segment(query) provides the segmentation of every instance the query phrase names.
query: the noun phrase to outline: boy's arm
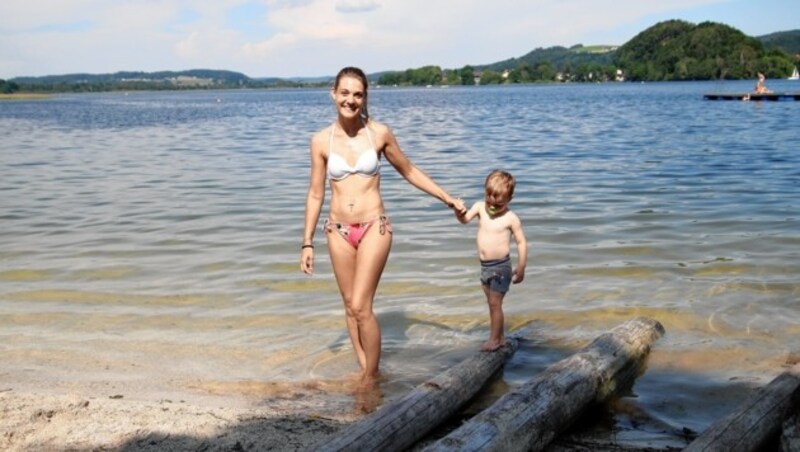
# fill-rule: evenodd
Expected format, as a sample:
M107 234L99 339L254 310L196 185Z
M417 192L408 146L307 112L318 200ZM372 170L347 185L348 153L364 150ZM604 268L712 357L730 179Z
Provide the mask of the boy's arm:
M474 218L478 215L482 204L482 202L476 202L466 213L462 215L458 215L456 212L456 217L461 224L466 224L470 222Z
M527 265L527 243L522 226L521 222L515 214L510 225L511 230L517 245L518 262L517 267L513 272L512 281L514 284L524 281L525 269Z

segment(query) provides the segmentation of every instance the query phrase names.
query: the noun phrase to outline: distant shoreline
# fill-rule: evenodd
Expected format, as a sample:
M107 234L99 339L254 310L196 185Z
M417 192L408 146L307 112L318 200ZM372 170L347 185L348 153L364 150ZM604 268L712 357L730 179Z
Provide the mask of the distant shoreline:
M0 101L5 100L44 100L53 97L53 94L33 93L14 93L10 94L0 94Z

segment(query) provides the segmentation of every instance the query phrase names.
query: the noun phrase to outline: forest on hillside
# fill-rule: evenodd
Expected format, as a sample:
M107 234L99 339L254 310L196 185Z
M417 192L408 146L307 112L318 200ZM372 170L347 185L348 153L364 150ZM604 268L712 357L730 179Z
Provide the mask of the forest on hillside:
M611 48L606 51L587 52L581 44L570 48L556 47L535 50L519 58L514 58L483 66L468 66L458 69L441 69L437 65L391 73L383 73L378 83L395 85L460 84L493 84L547 82L591 82L617 80L648 81L744 79L755 78L758 72L764 72L768 78L783 78L790 75L794 67L800 65L800 30L776 33L760 38L749 37L740 31L725 24L705 22L696 25L685 21L671 20L656 24L640 33L619 48Z
M706 22L696 25L683 21L674 20L659 23L636 36L617 50L614 61L625 73L628 80L637 81L710 80L756 78L758 72L762 72L769 78L784 78L791 74L795 64L791 56L776 48L769 49L758 39L747 36L737 29L721 24Z

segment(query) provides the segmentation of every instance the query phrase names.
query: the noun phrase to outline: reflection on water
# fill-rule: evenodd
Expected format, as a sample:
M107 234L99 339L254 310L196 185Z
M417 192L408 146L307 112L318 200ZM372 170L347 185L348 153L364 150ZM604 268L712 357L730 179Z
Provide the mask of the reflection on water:
M233 403L234 399L345 412L357 406L350 378L358 369L345 330L341 304L323 246L312 278L299 273L298 254L308 167L307 138L334 118L325 90L64 95L48 101L0 103L0 125L8 132L0 144L0 353L2 386L78 390L83 387L146 388L142 393L205 394ZM512 288L504 304L509 329L532 325L532 332L490 391L489 399L587 344L592 338L637 315L658 319L668 332L654 347L647 367L615 421L623 423L627 412L643 412L671 426L700 430L742 398L727 395L763 384L779 373L790 352L800 349L797 321L800 165L794 123L800 103L711 103L700 100L710 84L681 84L537 86L505 88L381 89L373 91L372 115L392 125L408 155L452 193L470 202L480 200L484 175L497 166L515 173L519 184L511 206L523 220L530 247L526 281ZM473 226L461 226L438 202L415 191L387 166L382 186L395 229L393 249L376 304L383 332L381 400L391 400L472 353L488 335L488 313L478 282Z

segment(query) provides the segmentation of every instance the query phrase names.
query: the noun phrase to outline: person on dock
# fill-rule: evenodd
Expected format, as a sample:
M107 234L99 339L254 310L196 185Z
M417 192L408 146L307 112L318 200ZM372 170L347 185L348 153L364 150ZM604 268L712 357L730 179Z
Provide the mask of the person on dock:
M485 200L477 202L464 214L457 213L457 219L463 224L468 224L473 218L478 217L477 245L481 268L480 280L488 303L490 316L490 338L480 347L484 351L494 351L505 345L504 327L503 300L512 282L516 284L523 281L527 262L527 244L521 222L517 215L508 208L513 195L516 183L515 179L509 172L494 170L485 178ZM516 240L517 252L517 267L512 271L510 260L511 236Z
M346 325L361 371L361 384L365 387L373 387L377 381L381 351L381 334L378 320L373 311L374 298L390 251L392 240L392 226L384 209L380 188L381 159L385 159L413 186L438 199L460 215L467 211L461 200L453 198L405 155L390 127L371 118L368 113L368 80L361 68L345 67L337 74L330 94L338 115L333 123L314 134L310 142L311 173L306 201L304 227L301 247L300 268L306 275L314 274L314 235L325 197L327 178L331 192L329 217L324 221L328 250L337 284L344 304Z
M767 88L765 84L765 76L762 72L758 72L758 79L755 86L754 90L756 94L766 94L773 92Z

